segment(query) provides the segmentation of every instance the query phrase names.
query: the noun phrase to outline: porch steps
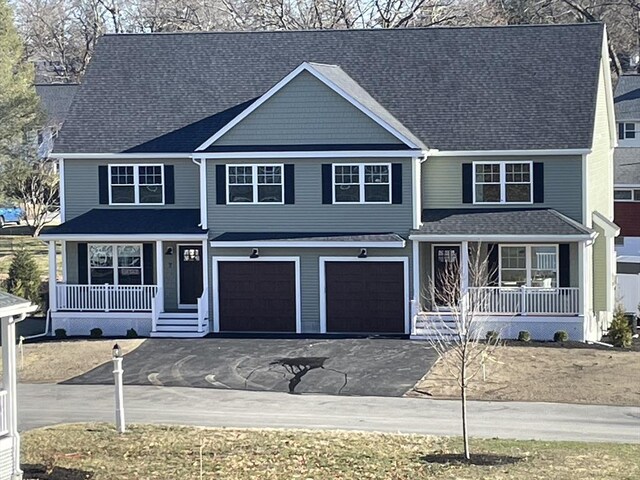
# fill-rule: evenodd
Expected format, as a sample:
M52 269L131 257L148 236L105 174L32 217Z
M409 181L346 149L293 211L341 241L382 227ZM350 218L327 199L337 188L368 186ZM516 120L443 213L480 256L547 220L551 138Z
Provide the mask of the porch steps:
M207 327L203 332L198 332L198 317L197 312L164 312L159 314L156 330L155 332L151 332L150 336L154 338L198 338L207 335L209 332Z
M416 318L414 331L412 332L411 339L424 340L431 340L453 338L456 334L456 325L455 320L451 317L441 316L434 316L433 318L425 316L421 316L420 318Z

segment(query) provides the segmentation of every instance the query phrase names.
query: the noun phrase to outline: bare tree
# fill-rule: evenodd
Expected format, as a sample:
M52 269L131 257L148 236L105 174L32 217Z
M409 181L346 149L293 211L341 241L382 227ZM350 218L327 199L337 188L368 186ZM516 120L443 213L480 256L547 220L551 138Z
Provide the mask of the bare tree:
M12 159L5 162L1 165L0 174L2 191L7 197L15 199L24 211L27 225L32 228L33 236L37 237L43 228L50 220L50 213L56 210L59 205L59 175L54 171L51 162L43 161L38 155L35 148L29 143L21 146L21 151L12 156Z
M438 354L446 372L457 384L460 390L462 430L464 446L464 458L469 461L470 455L467 415L467 400L468 388L476 377L483 369L484 362L491 358L500 344L500 331L485 337L488 306L492 300L492 289L487 288L495 274L490 268L486 249L480 244L473 244L469 249L467 265L462 264L467 256L462 252L461 259L451 257L443 259L446 266L430 281L426 290L423 294L424 311L437 311L437 313L427 315L422 325L428 341ZM463 286L462 278L468 278L469 287ZM428 308L436 305L440 308Z

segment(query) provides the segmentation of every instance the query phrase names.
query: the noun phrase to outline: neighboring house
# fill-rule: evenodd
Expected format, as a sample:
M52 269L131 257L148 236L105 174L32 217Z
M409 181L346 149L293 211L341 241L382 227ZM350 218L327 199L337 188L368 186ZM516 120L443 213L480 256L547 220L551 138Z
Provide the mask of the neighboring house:
M620 77L614 93L615 110L618 132L618 145L614 153L615 176L614 203L615 223L621 227L620 235L616 240L618 283L617 295L627 312L636 314L640 300L640 106L640 74L627 74Z
M0 480L11 480L23 478L20 466L20 437L17 425L17 410L18 406L17 397L16 344L16 323L24 319L27 314L35 311L37 307L28 301L10 294L0 291L0 312L2 347L2 388L0 392Z
M50 278L55 279L57 241L62 243L63 282L49 282L53 326L75 336L100 326L106 335L122 335L130 328L151 336L202 336L210 332L422 334L421 319L442 309L428 288L431 278L452 262L465 261L469 247L478 242L498 274L491 282L487 327L504 327L506 337L528 329L534 338L547 339L565 329L573 340L597 339L614 306L614 289L613 152L616 140L605 28L599 25L283 32L108 35L101 39L52 154L61 161L63 224L41 235L50 242ZM472 296L465 269L460 269L461 287Z
M48 159L53 147L54 141L64 121L78 86L78 84L70 84L36 84L35 88L46 116L46 124L38 133L37 144L38 142L38 153L42 159Z

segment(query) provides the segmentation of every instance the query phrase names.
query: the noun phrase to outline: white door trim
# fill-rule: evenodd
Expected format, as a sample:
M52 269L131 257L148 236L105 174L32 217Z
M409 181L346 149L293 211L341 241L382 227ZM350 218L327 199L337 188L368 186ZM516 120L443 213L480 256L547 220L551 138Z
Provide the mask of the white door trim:
M403 263L404 277L405 330L405 334L410 334L410 305L409 282L409 256L385 257L368 257L364 258L354 257L321 257L319 259L319 278L320 300L320 333L327 334L326 301L326 262L390 262L395 263L399 262Z
M431 243L430 254L430 276L431 274L430 280L427 284L427 290L432 284L435 288L435 247L458 247L459 258L461 257L462 247L462 243ZM428 292L431 295L432 309L436 311L450 311L449 307L443 306L438 306L435 300L434 291Z
M213 311L213 331L216 333L220 332L219 292L219 279L218 264L225 261L230 262L293 262L295 270L296 308L296 333L302 333L301 318L301 290L300 257L296 256L289 256L285 257L275 256L259 257L252 260L246 256L212 256Z
M192 309L197 307L197 303L193 304L184 304L180 303L180 266L181 262L180 249L181 246L192 247L200 247L202 251L201 252L201 261L204 265L204 256L208 253L204 250L202 242L201 244L193 243L177 243L176 246L176 268L177 294L176 303L178 309ZM204 276L204 272L203 275L203 290L205 285Z

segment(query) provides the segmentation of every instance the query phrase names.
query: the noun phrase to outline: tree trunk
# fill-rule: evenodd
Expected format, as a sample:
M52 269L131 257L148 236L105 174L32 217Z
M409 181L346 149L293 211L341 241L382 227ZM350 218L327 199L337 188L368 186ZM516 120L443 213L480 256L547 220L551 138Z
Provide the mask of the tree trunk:
M462 362L461 375L461 403L462 425L463 436L464 450L464 457L466 460L470 460L470 454L468 433L467 422L467 405L466 390L467 388L465 374L466 376L466 363L467 359L463 358Z

